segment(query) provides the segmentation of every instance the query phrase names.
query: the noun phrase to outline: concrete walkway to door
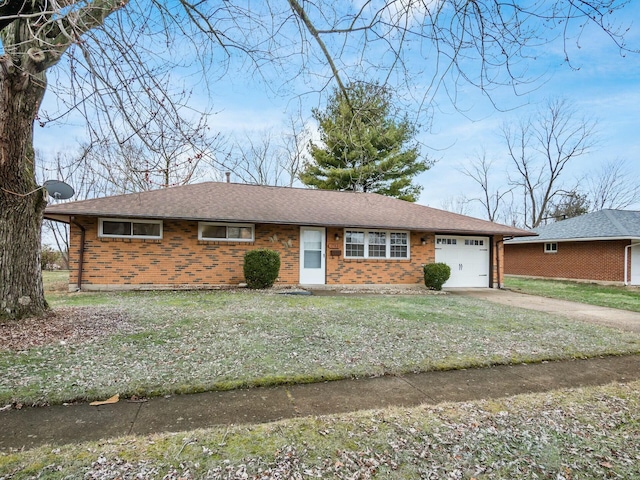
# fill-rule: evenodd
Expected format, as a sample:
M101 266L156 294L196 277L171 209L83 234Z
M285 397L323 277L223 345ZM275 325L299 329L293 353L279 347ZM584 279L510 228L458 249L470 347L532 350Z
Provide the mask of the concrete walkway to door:
M640 313L611 308L590 305L574 302L514 292L509 290L493 289L464 289L447 289L452 294L458 294L506 305L545 312L562 316L581 321L617 328L622 330L640 333Z

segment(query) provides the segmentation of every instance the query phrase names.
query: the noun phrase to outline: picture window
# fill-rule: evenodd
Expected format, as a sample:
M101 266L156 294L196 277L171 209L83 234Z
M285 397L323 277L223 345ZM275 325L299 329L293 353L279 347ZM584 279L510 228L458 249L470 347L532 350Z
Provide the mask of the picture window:
M345 258L362 258L383 259L387 258L400 259L409 259L409 232L396 232L372 230L345 230Z

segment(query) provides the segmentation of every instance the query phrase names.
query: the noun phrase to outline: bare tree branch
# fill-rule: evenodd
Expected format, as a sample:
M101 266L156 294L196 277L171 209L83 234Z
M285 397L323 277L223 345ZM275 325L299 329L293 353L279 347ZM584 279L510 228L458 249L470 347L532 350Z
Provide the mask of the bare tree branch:
M586 179L587 185L587 194L590 201L592 211L596 211L604 209L623 209L640 202L640 184L635 176L631 174L628 163L623 159L618 159L608 162L603 165L598 172L590 176Z
M555 196L562 192L562 174L569 163L588 153L597 145L596 122L579 116L577 111L565 99L552 99L532 118L521 121L519 125L507 124L503 126L502 133L508 149L508 154L516 173L508 179L517 191L523 191L525 206L524 224L529 228L536 228L549 213L548 211Z
M480 203L486 214L486 218L491 221L496 221L503 205L503 201L513 190L514 187L502 190L498 186L494 193L492 183L490 179L493 167L493 161L487 160L486 156L486 152L482 152L469 166L461 168L462 173L472 179L480 188L482 193L482 197L470 199Z

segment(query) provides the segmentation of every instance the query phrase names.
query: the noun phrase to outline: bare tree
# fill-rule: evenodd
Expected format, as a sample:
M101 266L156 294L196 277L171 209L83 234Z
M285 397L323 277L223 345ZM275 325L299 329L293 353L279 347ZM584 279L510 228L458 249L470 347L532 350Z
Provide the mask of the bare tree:
M221 174L217 166L217 158L224 142L219 135L211 135L203 117L193 125L183 120L180 130L173 129L172 122L167 122L165 117L158 117L139 128L140 134L120 142L107 139L92 143L93 147L86 157L86 168L91 169L95 176L104 180L112 189L113 193L128 193L188 184L204 180L221 180Z
M293 84L311 84L320 91L333 81L344 91L344 78L366 78L365 72L375 71L385 84L399 78L397 86L420 100L416 104L428 107L432 98L444 85L454 101L458 84L470 83L490 93L490 87L506 83L516 88L526 80L526 62L517 62L533 55L533 49L555 37L555 28L568 33L574 19L580 28L586 21L599 26L621 50L626 50L623 33L610 18L627 3L623 0L558 0L553 2L483 1L449 0L430 2L365 1L356 8L351 2L302 2L298 0L257 2L213 1L209 2L101 0L86 1L32 0L0 3L0 29L3 52L0 61L0 253L0 317L19 318L46 310L39 265L41 222L46 201L35 180L34 121L43 124L68 114L77 115L88 124L92 141L110 138L121 145L150 119L161 116L171 119L179 129L183 118L179 103L172 101L190 89L181 82L192 81L208 97L213 91L210 83L232 68L261 75L266 64L270 67L266 84L277 75ZM59 112L39 110L47 88L58 96ZM413 86L425 84L424 70L432 72L425 89ZM191 67L195 61L202 67L197 79ZM299 80L307 71L317 75ZM47 84L47 71L53 80Z
M311 140L311 133L308 127L303 120L290 117L288 120L286 129L283 133L284 149L285 155L282 160L282 166L288 177L288 186L291 187L298 178L301 167L308 156L308 146Z
M586 118L579 116L577 111L565 99L552 99L533 117L521 121L517 124L504 124L502 132L514 170L509 176L509 181L517 193L521 191L524 198L524 225L528 228L536 228L549 214L549 209L555 196L569 191L562 188L562 175L567 165L572 161L590 152L596 145L596 123Z
M227 154L216 163L217 168L231 172L243 182L262 185L285 186L291 187L297 179L304 158L307 153L307 146L310 136L308 128L299 120L291 116L282 131L277 133L272 129L258 131L244 132L241 138L236 138Z
M62 180L74 187L74 194L71 200L82 200L112 193L107 183L94 173L93 167L88 162L93 149L93 145L80 145L75 152L56 152L53 159L47 158L40 152L35 152L40 168L39 181L43 182L48 179L55 179ZM68 226L63 223L45 220L42 226L42 236L54 242L57 249L63 257L64 262L67 266L69 261L68 255L69 249Z
M273 130L265 130L261 132L245 132L242 138L236 139L231 149L227 154L223 164L226 169L236 175L242 182L263 185L270 185L277 186L283 183L282 177L283 171L280 163L282 155L281 145L279 145Z
M490 180L492 173L493 165L493 161L486 159L486 152L483 152L477 155L476 159L471 161L470 165L466 166L461 169L462 173L469 177L480 187L482 193L480 197L471 199L480 203L486 214L487 219L493 222L497 220L502 207L504 199L510 195L514 188L503 188L497 187L494 192L494 187Z
M468 215L470 212L470 202L473 201L469 199L464 195L460 195L456 196L452 196L446 197L442 200L440 205L442 209L447 211L463 215Z
M624 209L640 202L640 184L637 178L631 173L627 162L623 159L617 159L608 162L603 165L598 172L586 179L587 185L587 195L590 201L592 211L596 211L604 209Z

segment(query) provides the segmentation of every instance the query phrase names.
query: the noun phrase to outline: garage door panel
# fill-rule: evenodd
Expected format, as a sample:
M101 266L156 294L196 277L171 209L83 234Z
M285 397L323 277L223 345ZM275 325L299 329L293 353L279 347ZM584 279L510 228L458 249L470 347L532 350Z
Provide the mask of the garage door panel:
M451 267L451 276L443 287L489 287L490 256L489 251L489 237L472 237L436 236L435 262L443 262Z
M640 285L640 245L635 245L631 247L631 272L630 285Z

